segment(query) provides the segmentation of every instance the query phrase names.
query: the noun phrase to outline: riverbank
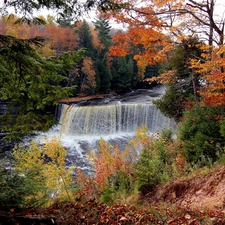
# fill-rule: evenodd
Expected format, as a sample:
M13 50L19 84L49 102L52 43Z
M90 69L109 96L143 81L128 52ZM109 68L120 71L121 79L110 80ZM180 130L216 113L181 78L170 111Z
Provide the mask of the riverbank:
M112 94L96 94L96 95L80 96L74 97L67 99L62 99L57 102L61 103L65 103L68 104L81 102L82 101L86 101L96 99L102 99L106 97L112 96Z

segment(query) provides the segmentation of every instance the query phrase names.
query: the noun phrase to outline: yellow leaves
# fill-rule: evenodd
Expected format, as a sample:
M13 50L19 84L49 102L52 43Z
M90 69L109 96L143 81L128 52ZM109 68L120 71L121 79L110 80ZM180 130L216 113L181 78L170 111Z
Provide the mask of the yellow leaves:
M177 81L177 77L176 72L175 70L170 70L164 73L162 73L157 77L148 78L145 80L151 83L152 82L157 82L163 84L171 84L176 82Z
M135 134L135 138L129 142L133 147L134 145L134 148L139 148L141 144L142 147L148 144L150 139L149 136L149 132L147 126L143 125L141 127L136 130Z
M56 55L56 51L51 49L51 48L50 44L47 44L43 46L41 50L41 52L44 57L55 56Z
M219 55L223 54L224 52L225 54L225 45L224 45L220 47L216 54Z
M12 154L16 161L16 169L20 171L26 170L33 167L34 165L38 167L40 167L43 165L44 161L42 154L42 152L36 144L32 143L29 149L25 150L26 149L16 148L15 148Z
M66 150L58 140L54 139L46 142L43 147L39 146L37 143L32 143L28 149L24 148L18 148L14 149L13 156L16 160L15 165L15 169L21 172L22 175L26 171L33 171L38 170L39 172L36 176L36 180L42 180L42 181L47 189L49 195L52 196L52 201L59 199L70 199L71 194L68 189L68 187L72 182L72 174L74 170L74 166L67 170L65 162ZM40 189L40 196L45 195Z
M144 78L146 68L148 64L148 62L145 57L142 56L144 55L138 55L138 54L134 56L134 60L138 61L137 62L138 70L138 76L139 80L143 80Z
M84 82L81 86L82 89L90 89L96 86L96 82L95 77L96 73L95 72L93 60L89 57L86 57L83 61L81 71L85 74L85 78L86 78Z

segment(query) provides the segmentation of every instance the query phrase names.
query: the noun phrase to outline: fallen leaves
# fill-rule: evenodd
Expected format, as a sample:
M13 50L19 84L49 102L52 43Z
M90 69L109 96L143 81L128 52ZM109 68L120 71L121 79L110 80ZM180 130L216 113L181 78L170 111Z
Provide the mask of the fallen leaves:
M174 209L149 206L149 209L144 208L139 210L133 205L126 205L118 204L111 206L101 203L100 203L93 199L85 202L79 202L57 203L46 209L38 209L40 210L28 209L17 212L16 208L13 212L9 209L7 212L0 209L0 221L7 220L8 224L13 224L9 222L15 222L19 225L24 224L21 222L26 220L27 224L36 221L42 222L43 225L52 224L65 225L63 224L78 225L84 224L87 225L118 225L133 224L137 225L158 224L181 225L185 224L190 225L194 225L207 224L207 222L214 222L210 224L225 224L225 212L217 210L202 211L178 208L172 208Z

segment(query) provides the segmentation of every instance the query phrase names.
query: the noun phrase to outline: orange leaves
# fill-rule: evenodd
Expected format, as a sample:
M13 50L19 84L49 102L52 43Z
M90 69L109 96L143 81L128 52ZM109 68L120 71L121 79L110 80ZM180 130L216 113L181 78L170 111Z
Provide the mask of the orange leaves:
M122 152L120 150L117 146L112 146L108 143L102 140L99 143L99 153L96 153L92 152L92 157L91 155L92 160L93 168L95 171L95 179L97 183L99 190L103 187L102 186L107 184L108 180L108 178L112 175L114 175L120 171L127 171L128 169L128 163L126 159L127 152L126 151Z
M85 175L80 169L77 174L77 181L79 185L80 189L75 195L81 196L86 195L85 198L90 198L99 194L103 192L107 185L111 184L110 178L117 175L118 173L122 172L128 173L130 169L130 163L127 161L132 157L128 149L122 152L120 150L117 146L113 146L103 140L99 141L99 147L98 152L91 151L87 158L91 164L94 171L94 176Z
M77 46L77 38L74 32L71 28L65 27L66 28L59 27L55 24L48 24L44 30L44 36L48 38L50 43L51 43L51 47L59 51L70 51L74 50Z
M157 77L148 78L145 80L151 83L152 82L157 82L163 84L172 84L176 82L177 81L177 77L176 72L175 70L170 70L164 73L162 73Z
M94 68L93 61L90 57L86 57L83 61L81 71L82 69L82 71L85 75L85 80L84 78L83 82L81 86L81 89L84 90L90 89L96 86L96 82L95 77L96 74Z
M209 91L207 92L200 92L200 93L203 97L202 103L205 105L214 106L214 107L221 106L225 106L225 94L224 90L223 93L213 92L209 92Z
M37 26L30 26L26 24L21 22L18 24L14 24L18 18L14 16L9 19L6 18L8 17L2 17L0 23L0 33L13 36L17 38L25 39L32 38L36 36L42 36L46 38L45 45L47 46L41 51L45 55L43 56L55 55L55 52L73 51L77 48L78 44L77 40L77 36L72 28L68 27L60 27L55 24L54 25L53 18L49 18L53 20L45 26L41 25ZM45 18L43 16L39 16L40 20Z
M116 46L112 46L109 51L109 56L126 56L128 52L127 49L128 45L127 47L127 44L124 44L124 45L121 43L117 44Z
M130 38L126 35L128 34L115 34L113 40L115 44L115 45L110 48L109 51L109 56L126 56L128 54L129 50L129 44L128 44L130 40Z
M203 86L201 92L200 90L200 94L202 97L202 103L206 105L213 106L225 106L225 74L224 70L225 66L225 60L223 57L223 55L225 51L225 46L221 46L220 48L211 48L211 45L209 48L211 51L212 56L211 59L209 54L204 54L205 59L204 63L199 60L191 60L191 68L192 68L203 76L205 80L205 84Z
M166 58L166 52L170 49L170 45L166 44L165 37L162 33L156 31L150 27L146 27L142 25L137 27L130 27L126 33L120 34L116 34L113 39L115 44L110 48L110 56L125 56L128 54L134 54L134 58L137 62L139 79L144 79L145 70L148 65L154 65L158 62L163 62ZM163 50L163 46L166 46L165 50Z

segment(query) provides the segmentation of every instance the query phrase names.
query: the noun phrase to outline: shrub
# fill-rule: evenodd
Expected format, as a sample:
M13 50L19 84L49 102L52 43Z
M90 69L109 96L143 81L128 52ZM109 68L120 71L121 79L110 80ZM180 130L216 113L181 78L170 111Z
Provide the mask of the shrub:
M39 194L40 192L44 193L46 192L46 188L43 183L42 177L40 176L40 172L38 166L29 171L26 171L22 174L17 171L11 170L13 171L9 171L0 170L0 197L1 207L14 208L19 208L34 207L41 206L47 202L47 196L45 195L40 196ZM39 177L39 179L36 178Z
M224 146L225 141L220 132L220 123L218 119L218 116L221 112L219 108L209 107L203 107L196 104L192 109L185 112L184 116L184 120L180 123L179 130L179 139L183 141L183 150L184 154L189 162L193 164L197 163L201 166L205 166L204 165L215 161L222 155L221 146Z
M48 204L52 204L56 201L72 200L73 192L73 181L72 174L75 168L66 169L65 158L66 154L66 150L62 146L60 142L55 139L51 139L53 140L47 141L43 147L33 142L28 149L22 146L14 149L13 156L15 160L15 170L17 174L24 176L24 182L29 182L27 174L34 177L30 177L35 181L33 183L37 185L37 187L42 186L46 189L38 189L36 194L38 198L42 199L44 196L48 196Z
M159 137L154 138L150 136L146 132L146 127L142 127L136 131L136 137L135 141L136 145L141 140L143 147L141 151L140 156L136 163L134 165L135 174L137 178L138 188L142 193L149 192L155 185L160 184L166 181L173 176L174 170L175 161L174 152L168 148L170 140L169 136L167 134L165 139L160 134Z
M117 197L121 194L127 193L131 190L132 176L130 158L134 158L133 152L128 149L128 148L124 151L122 151L116 146L111 145L103 140L99 141L99 147L97 152L91 151L88 158L92 165L94 172L94 176L86 175L81 171L78 171L77 177L77 181L79 189L76 193L77 196L81 196L87 198L99 198L103 201L109 203L112 201L115 202Z
M104 203L111 204L122 200L120 199L125 198L134 191L135 185L135 179L133 175L127 171L120 171L115 174L109 177L109 181L107 185L105 186L102 194L100 200Z

